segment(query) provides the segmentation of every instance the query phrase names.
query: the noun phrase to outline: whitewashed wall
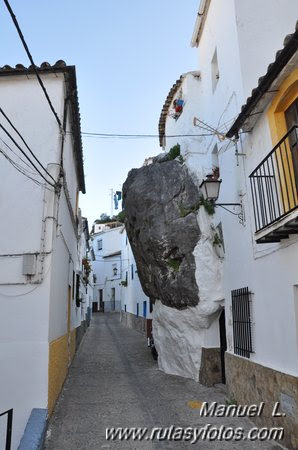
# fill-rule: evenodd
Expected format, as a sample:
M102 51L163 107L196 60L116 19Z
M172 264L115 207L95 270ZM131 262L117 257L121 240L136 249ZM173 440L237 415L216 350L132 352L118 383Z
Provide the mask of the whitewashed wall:
M148 297L144 293L138 276L136 264L125 229L123 229L122 234L122 270L121 270L123 282L127 279L127 286L122 286L121 299L121 309L124 311L126 307L126 312L137 315L137 304L139 304L139 316L144 318L144 302L146 302L146 317L151 319L152 315L150 312L150 302Z
M212 221L215 226L222 224L226 251L223 263L223 291L225 299L228 351L233 352L231 305L231 290L247 286L253 291L254 337L255 352L250 359L288 373L297 373L297 324L295 320L295 301L297 309L297 290L294 286L298 284L294 261L297 239L293 238L280 244L254 245L254 224L252 215L250 193L248 187L248 175L272 148L268 125L262 116L252 136L242 135L237 150L247 155L235 157L236 145L228 139L220 141L216 135L210 136L175 138L166 138L166 151L178 142L186 164L197 181L201 181L206 174L210 173L216 157L213 152L217 152L222 182L218 203L244 203L245 222L241 224L237 217L218 207ZM201 77L195 79L191 73L187 74L182 85L182 97L185 101L183 112L177 121L168 116L166 124L166 135L177 134L202 134L209 132L202 127L192 125L194 116L222 133L227 131L260 77L266 72L268 64L274 61L276 52L283 47L283 38L294 31L297 17L297 2L293 0L283 1L248 2L212 0L198 50L198 69ZM200 340L200 345L215 346L218 341L218 330L214 321L208 335ZM212 78L212 60L216 50L219 76L216 84Z
M219 150L220 175L222 179L221 193L218 202L236 202L243 201L245 216L245 225L240 224L236 217L218 208L216 213L215 222L222 222L226 253L223 272L228 346L228 351L233 352L233 341L231 307L231 290L248 286L253 293L252 300L254 323L253 331L255 353L250 356L253 361L284 372L294 374L298 373L297 348L297 324L295 320L295 286L298 282L294 261L297 257L297 238L292 238L277 244L258 245L254 243L254 223L248 176L255 167L273 148L266 119L265 112L250 135L241 135L238 152L246 154L236 159L234 143L227 141L220 143L217 138L204 138L204 167L210 166L212 161L212 150L216 142ZM297 16L297 2L291 0L284 2L280 0L260 2L241 2L212 0L198 50L202 85L197 116L221 131L226 131L244 103L252 88L256 87L258 78L266 73L268 64L274 61L276 52L283 46L283 40L286 34L293 33ZM219 70L219 79L214 93L212 88L210 63L216 47L217 51Z
M54 194L38 186L18 172L0 155L1 198L0 249L0 360L1 369L0 396L0 413L10 408L14 408L12 449L16 449L32 409L33 408L47 408L48 382L48 353L49 341L65 333L67 306L67 287L72 277L72 268L69 259L75 262L77 252L76 241L63 191L58 202L53 202ZM30 76L1 77L0 82L1 106L25 138L36 155L52 174L57 174L57 169L60 162L60 139L58 127L35 77ZM61 74L51 74L42 77L56 111L61 118L64 106L64 80ZM72 147L68 142L65 149L64 160L73 208L75 204L77 183ZM29 282L22 274L22 256L3 256L27 253L38 253L43 250L48 254L38 260L36 275ZM12 158L24 165L1 141L0 148L5 150ZM2 131L0 137L19 153ZM43 235L43 219L47 225ZM9 125L5 124L10 131Z
M107 256L116 252L121 252L121 233L122 227L120 227L109 229L107 226L102 232L93 234L91 238L93 248L95 256L95 261L92 261L93 272L96 276L96 281L94 284L94 294L93 301L99 303L99 290L103 289L103 300L105 303L105 311L108 311L111 299L111 291L113 287L115 290L115 300L116 304L120 309L121 293L120 295L121 287L120 285L121 281L121 254L113 255L110 257ZM113 275L113 264L116 264L117 272L116 276ZM102 240L102 250L98 250L98 240Z

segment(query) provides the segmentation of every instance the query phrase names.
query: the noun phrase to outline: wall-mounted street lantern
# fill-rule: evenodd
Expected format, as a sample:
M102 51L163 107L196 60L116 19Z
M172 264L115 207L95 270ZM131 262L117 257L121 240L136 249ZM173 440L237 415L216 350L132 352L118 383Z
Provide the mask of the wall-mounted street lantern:
M201 183L200 188L203 196L205 200L211 201L215 202L218 199L219 195L220 185L222 181L223 180L216 179L210 175L211 176L207 176L205 180Z
M223 208L227 211L239 217L241 223L243 223L243 208L242 203L215 203L219 196L220 187L222 180L216 178L211 175L207 175L205 180L203 180L200 186L201 191L204 199L210 202L214 203L214 206L219 206ZM235 206L240 207L240 212L236 213L226 208L228 206Z
M116 276L117 276L117 271L118 273L117 267L114 267L113 270L113 275Z

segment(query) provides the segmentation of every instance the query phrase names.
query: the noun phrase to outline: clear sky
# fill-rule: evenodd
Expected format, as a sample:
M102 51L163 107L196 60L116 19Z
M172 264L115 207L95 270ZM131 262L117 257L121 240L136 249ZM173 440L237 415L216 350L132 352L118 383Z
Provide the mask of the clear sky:
M9 0L16 15L36 64L47 61L52 64L62 58L67 64L76 66L82 131L102 133L137 134L157 134L159 117L165 99L171 87L183 72L197 69L197 51L189 46L199 4L199 0L52 0ZM141 166L146 157L160 153L159 139L105 139L83 138L86 185L87 193L79 198L83 214L88 217L89 224L103 212L110 214L109 189L120 190L129 170ZM2 38L0 65L21 63L28 66L29 62L3 1L0 6L0 23Z

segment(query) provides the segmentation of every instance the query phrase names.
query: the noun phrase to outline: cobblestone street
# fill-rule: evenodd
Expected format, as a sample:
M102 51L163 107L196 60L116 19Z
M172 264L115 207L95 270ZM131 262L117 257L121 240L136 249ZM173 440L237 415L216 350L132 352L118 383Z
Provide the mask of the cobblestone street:
M95 315L78 351L71 367L59 401L50 422L45 445L45 450L92 450L116 448L127 449L146 449L157 448L168 449L177 448L226 449L270 449L279 448L274 442L260 443L245 441L238 442L200 441L193 445L189 442L159 441L107 441L105 437L105 427L147 427L150 432L153 427L168 427L172 425L185 427L200 427L209 423L216 426L243 427L247 430L254 426L249 420L241 418L200 417L196 402L215 401L225 405L226 396L222 387L208 388L184 378L167 375L158 370L157 364L153 359L142 335L120 324L118 313Z

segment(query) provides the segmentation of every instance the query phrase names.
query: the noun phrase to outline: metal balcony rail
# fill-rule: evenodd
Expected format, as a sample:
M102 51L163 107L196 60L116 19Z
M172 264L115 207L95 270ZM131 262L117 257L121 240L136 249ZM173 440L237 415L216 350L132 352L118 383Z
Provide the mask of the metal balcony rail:
M297 208L298 204L297 188L298 184L298 126L293 126L249 176L250 180L256 232L272 224Z
M7 415L6 429L6 433L5 450L11 450L12 431L13 412L13 409L10 409L0 414L0 417L3 416Z

